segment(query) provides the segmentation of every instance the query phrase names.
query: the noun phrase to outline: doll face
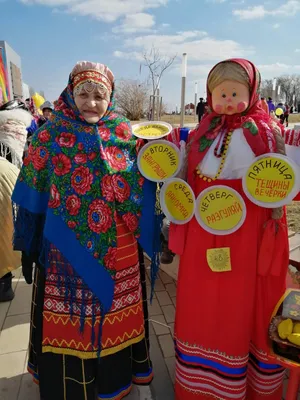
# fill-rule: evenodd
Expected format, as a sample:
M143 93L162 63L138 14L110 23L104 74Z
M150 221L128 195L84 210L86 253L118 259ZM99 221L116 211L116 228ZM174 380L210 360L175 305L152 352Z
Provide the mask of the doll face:
M248 108L250 99L250 95L248 87L245 85L236 81L226 80L216 87L212 92L212 103L213 109L216 113L221 114L232 115L237 113L241 113Z

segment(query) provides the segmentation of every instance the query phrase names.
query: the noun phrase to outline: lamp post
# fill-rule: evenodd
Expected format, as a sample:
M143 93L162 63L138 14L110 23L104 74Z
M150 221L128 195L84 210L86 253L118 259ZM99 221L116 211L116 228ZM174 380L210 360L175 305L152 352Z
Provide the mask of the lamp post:
M183 53L182 66L182 79L181 98L181 110L180 127L183 127L184 123L185 109L185 96L186 84L187 66L187 54L185 53Z
M157 120L160 120L160 80L158 76L157 78L157 89L156 93L157 99L156 98L157 102L156 100L157 105L156 110L157 108L156 112L157 110L156 116L157 114Z
M273 80L273 86L272 90L273 88L272 98L275 104L276 104L276 83L277 81L275 77Z
M198 89L198 84L199 83L195 82L195 95L194 108L195 106L194 111L194 121L196 121L196 111L197 105Z

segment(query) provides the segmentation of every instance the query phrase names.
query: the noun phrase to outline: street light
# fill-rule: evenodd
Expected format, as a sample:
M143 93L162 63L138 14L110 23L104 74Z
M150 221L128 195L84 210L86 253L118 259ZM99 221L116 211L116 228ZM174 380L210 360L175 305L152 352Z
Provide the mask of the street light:
M195 106L194 111L194 119L196 122L196 111L197 105L198 89L198 84L199 83L195 82L195 95L194 108Z
M187 53L183 53L182 66L182 81L181 100L181 112L180 125L182 128L184 124L185 106L185 92L186 84L187 66Z

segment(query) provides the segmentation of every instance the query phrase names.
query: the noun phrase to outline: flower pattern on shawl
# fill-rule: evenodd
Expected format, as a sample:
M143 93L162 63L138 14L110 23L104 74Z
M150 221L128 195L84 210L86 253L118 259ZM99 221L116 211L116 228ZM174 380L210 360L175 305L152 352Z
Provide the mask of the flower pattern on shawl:
M141 203L144 181L137 168L137 155L142 143L135 138L132 134L129 121L114 112L113 102L110 104L107 114L98 124L92 125L87 123L79 116L72 97L71 89L69 86L63 93L57 104L53 117L39 130L33 136L32 143L20 175L19 180L25 183L31 188L39 192L45 192L49 194L49 201L48 206L56 216L62 218L68 228L74 232L77 240L110 274L114 275L117 247L115 215L121 216L131 232L137 237L139 236L139 217L141 213Z

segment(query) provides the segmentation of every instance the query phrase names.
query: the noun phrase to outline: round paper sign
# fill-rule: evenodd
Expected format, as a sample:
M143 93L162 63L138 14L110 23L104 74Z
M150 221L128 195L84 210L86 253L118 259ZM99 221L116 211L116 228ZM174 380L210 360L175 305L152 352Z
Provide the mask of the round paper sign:
M143 122L145 123L141 123L133 125L132 128L133 133L136 137L148 140L160 139L164 137L169 134L172 130L173 129L171 125L167 123L163 122Z
M217 185L209 188L200 193L196 201L196 207L195 216L201 227L210 233L217 235L228 235L238 230L244 222L246 217L246 206L244 200L238 192L227 186Z
M164 140L158 140L149 143L143 147L139 153L138 158L138 167L140 171L143 176L151 181L156 182L163 182L175 176L179 171L181 167L181 163L180 152L178 148L172 143L168 142Z
M290 159L282 155L273 153L269 153L256 158L247 171L243 178L243 189L248 198L254 203L259 206L267 208L276 208L290 203L299 191L299 177L298 166Z
M167 181L163 186L160 193L160 201L162 209L167 218L172 222L176 224L180 225L184 224L188 222L193 218L195 210L195 196L190 186L186 182L178 178L174 178Z

